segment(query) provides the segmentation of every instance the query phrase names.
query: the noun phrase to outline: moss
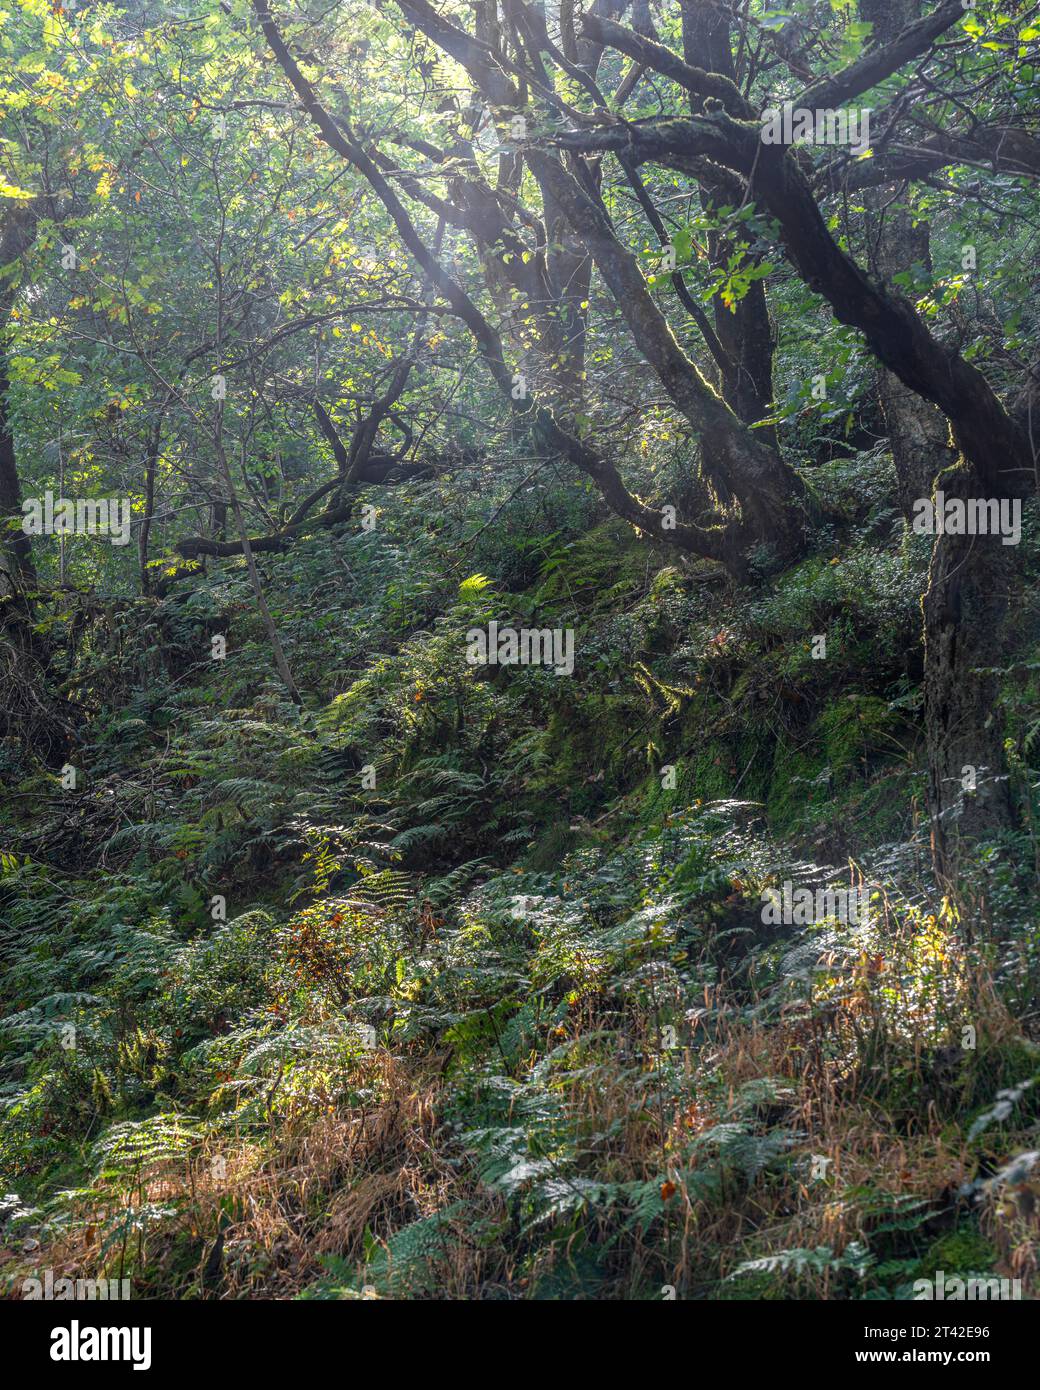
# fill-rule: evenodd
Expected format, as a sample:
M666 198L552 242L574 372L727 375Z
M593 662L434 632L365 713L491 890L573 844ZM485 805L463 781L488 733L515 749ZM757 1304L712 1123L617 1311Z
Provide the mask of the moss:
M993 1268L998 1257L995 1248L974 1226L965 1224L933 1243L923 1255L911 1273L911 1279L934 1279L937 1271L942 1270L945 1274L963 1276L968 1274L985 1272Z
M532 789L563 793L572 809L582 811L621 786L627 758L636 747L631 736L636 721L632 701L624 696L591 694L559 706L549 718L544 743L545 770L532 780Z
M907 776L903 766L872 775L870 767L899 746L899 721L884 701L871 695L855 694L831 702L815 720L807 737L777 745L767 801L767 813L771 827L780 833L799 833L825 820L855 824L858 838L865 843L875 842L896 831L905 813L903 802L894 795L893 779L902 781Z
M829 705L816 723L823 742L826 760L835 771L843 770L856 763L864 762L888 733L894 721L885 702L871 695L855 694Z
M686 804L696 799L705 800L724 799L737 795L746 800L764 799L769 787L769 770L773 755L768 732L763 729L748 729L737 735L703 739L688 746L680 761L678 785L681 803Z

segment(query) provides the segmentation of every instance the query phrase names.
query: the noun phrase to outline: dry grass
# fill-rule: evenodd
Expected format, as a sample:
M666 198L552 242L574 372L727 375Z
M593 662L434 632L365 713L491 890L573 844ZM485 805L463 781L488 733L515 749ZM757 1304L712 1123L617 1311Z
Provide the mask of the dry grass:
M435 1147L439 1069L377 1051L363 1058L369 1085L380 1097L377 1104L344 1112L328 1109L309 1113L301 1106L267 1135L209 1146L185 1159L165 1159L141 1175L134 1191L100 1191L66 1238L31 1256L34 1268L53 1267L56 1277L102 1271L118 1278L124 1269L134 1277L134 1297L148 1297L150 1287L167 1297L172 1286L183 1296L292 1298L322 1273L321 1257L331 1255L361 1262L366 1230L379 1241L416 1218L439 1210L450 1201L457 1178ZM174 1213L122 1250L105 1246L106 1234L124 1213L129 1196L138 1207L147 1202L174 1208Z
M620 1031L589 992L550 1039L564 1057L555 1089L592 1176L600 1183L661 1184L664 1213L646 1230L615 1207L591 1203L579 1222L504 1249L474 1235L476 1228L506 1221L506 1202L477 1181L439 1124L451 1096L444 1055L369 1052L352 1061L351 1094L373 1098L349 1107L334 1101L338 1082L307 1079L269 1111L270 1129L156 1164L129 1186L98 1188L67 1235L31 1260L61 1276L133 1275L135 1297L292 1298L324 1275L328 1259L339 1261L337 1277L359 1290L374 1247L416 1222L459 1205L461 1216L445 1219L435 1259L438 1298L522 1297L585 1245L611 1250L613 1296L663 1283L713 1297L741 1262L796 1249L841 1252L868 1239L901 1202L918 1201L929 1215L922 1242L952 1225L960 1188L978 1175L979 1156L962 1123L965 1112L991 1099L998 1084L985 1059L1023 1041L983 965L953 948L953 935L901 933L888 922L886 958L865 951L853 965L822 976L811 997L793 1001L767 1022L748 1022L736 999L715 988L704 1045L669 1055L667 1086L658 1015L643 1005L627 1007ZM999 1253L998 1273L1034 1285L1040 1251L1039 1195L1028 1180L985 1196L980 1225ZM698 1181L719 1159L703 1136L737 1117L753 1139L787 1133L794 1161L745 1175L725 1169L721 1192ZM173 1213L121 1245L109 1235L130 1202L171 1207ZM847 1296L829 1270L809 1270L787 1287L811 1297ZM956 1039L967 1018L978 1034L970 1066L960 1047L918 1024L923 1012ZM776 1098L749 1113L741 1095L768 1077L776 1083ZM1013 1152L1029 1138L1010 1130L999 1141ZM823 1180L809 1176L812 1157L829 1160Z

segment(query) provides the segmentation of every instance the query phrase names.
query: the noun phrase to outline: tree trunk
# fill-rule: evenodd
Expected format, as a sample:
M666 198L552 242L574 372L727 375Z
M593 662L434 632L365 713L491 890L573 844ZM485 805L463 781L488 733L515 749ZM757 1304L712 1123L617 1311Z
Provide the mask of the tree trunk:
M877 375L878 395L889 438L897 476L899 506L908 520L912 518L917 500L931 496L935 478L947 468L956 463L957 455L951 441L949 423L938 408L908 388L883 365L879 365ZM915 262L931 268L929 228L923 221L914 226L908 208L901 204L878 214L876 265L880 276L891 286L895 275L909 270ZM891 189L881 190L885 203L891 201Z
M925 728L932 857L935 876L944 889L953 892L973 842L986 838L1011 822L1012 809L1004 763L1003 732L996 677L988 673L1000 663L1013 567L1013 549L1002 545L999 537L942 535L935 535L923 612ZM987 495L975 469L957 456L947 420L935 405L911 390L882 364L878 372L878 390L896 468L900 508L909 520L919 499L932 497L937 485L948 498ZM929 230L926 223L915 224L897 186L886 185L865 195L873 207L874 267L890 288L894 277L917 263L931 269ZM862 17L874 23L874 41L887 42L921 13L921 0L863 0Z
M728 362L721 369L722 395L736 415L749 426L765 418L769 412L773 395L772 371L774 343L763 282L753 280L744 296L730 309L716 296L714 307L715 330ZM682 0L682 29L684 60L735 82L736 75L731 46L729 16L695 0ZM719 170L713 175L703 174L699 180L703 208L708 213L724 206L734 207L742 201L743 191L731 175ZM709 238L709 255L714 269L724 266L735 252L747 245L742 239L712 233ZM771 448L778 448L775 428L769 425L756 432ZM694 114L703 113L703 99L691 96L689 105Z
M0 517L6 522L10 517L22 521L22 500L13 433L8 415L8 394L10 385L7 368L6 344L0 343ZM0 597L7 596L27 609L26 592L37 588L37 577L32 557L31 540L19 525L15 531L4 527L0 549ZM0 314L6 322L10 307L6 301L0 301Z
M928 764L928 793L933 861L937 879L944 888L953 891L973 842L986 839L1012 822L1012 808L1003 755L1003 721L998 699L998 678L991 672L1004 659L1003 637L1015 551L1002 545L1000 536L937 535L931 561L928 587L922 601L925 651L924 700ZM980 496L974 473L962 463L940 476L939 484L947 497Z

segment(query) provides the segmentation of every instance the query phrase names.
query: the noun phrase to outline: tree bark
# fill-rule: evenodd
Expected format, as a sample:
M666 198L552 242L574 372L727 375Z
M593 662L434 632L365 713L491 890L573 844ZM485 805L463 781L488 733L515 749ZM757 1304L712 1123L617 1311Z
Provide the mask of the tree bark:
M14 438L8 411L8 394L10 387L7 368L6 344L0 343L0 513L4 520L15 518L20 522L17 530L3 529L3 545L0 549L0 577L9 596L25 605L27 592L36 588L37 580L30 539L20 527L22 496L18 473ZM0 311L5 321L10 307L0 302Z
M1004 659L1003 637L1014 564L1014 549L1001 544L1000 536L936 536L931 562L928 587L922 601L925 646L924 711L928 761L928 794L933 862L937 879L947 890L955 890L973 842L991 837L1012 822L1012 805L1004 765L1003 730L998 681L992 670ZM976 474L962 461L940 476L939 484L947 497L980 496Z
M767 416L773 397L773 337L763 283L753 280L742 298L729 309L717 295L714 308L715 329L725 355L721 371L722 395L741 421L753 425ZM737 86L731 44L729 15L697 0L683 0L681 11L684 58L688 66L700 63L707 74L716 75ZM702 204L707 213L738 205L744 195L737 181L720 169L710 172L709 165L699 178ZM709 255L713 267L723 267L737 250L746 250L746 243L739 237L712 233L709 238ZM756 431L774 450L777 446L775 427L769 426ZM690 108L694 115L704 112L704 96L689 93Z
M1003 731L996 678L990 673L1001 661L1014 554L997 536L960 536L941 534L934 538L927 590L922 600L924 659L924 714L933 869L941 886L954 893L972 843L993 834L1009 823L1013 812L1004 762ZM938 483L946 496L984 496L977 470L957 456L946 418L934 404L908 388L891 370L879 363L877 387L895 464L900 508L909 520L919 499L932 497ZM873 209L868 225L875 240L873 263L879 278L891 288L893 277L918 263L931 270L929 230L926 222L914 223L898 183L868 191L867 202ZM861 15L874 24L873 39L890 46L918 20L921 0L862 0Z
M14 436L9 414L8 325L16 293L8 287L0 298L0 521L16 518L20 525L14 530L4 528L0 538L0 597L6 592L11 601L28 617L30 610L27 594L38 586L30 538L20 527L22 499ZM0 240L0 265L8 265L28 249L35 235L36 220L34 209L6 209L5 222Z

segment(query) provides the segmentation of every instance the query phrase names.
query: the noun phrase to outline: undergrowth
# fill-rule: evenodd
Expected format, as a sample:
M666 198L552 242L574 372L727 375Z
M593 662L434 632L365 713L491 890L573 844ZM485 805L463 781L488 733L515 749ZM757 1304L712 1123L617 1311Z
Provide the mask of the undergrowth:
M71 794L55 768L5 744L6 811L0 883L3 1265L9 1290L43 1267L74 1277L130 1277L135 1298L910 1298L915 1278L996 1273L1035 1289L1038 1100L1034 999L1040 944L1027 896L1037 849L1030 833L982 855L962 901L942 901L929 884L919 822L918 672L911 649L921 558L875 514L869 543L828 532L817 552L751 602L707 564L677 567L615 522L596 521L587 491L572 488L555 509L572 523L536 546L537 517L460 550L463 527L423 528L438 496L436 482L409 489L382 532L328 535L263 563L305 707L299 714L277 691L242 568L229 562L203 596L147 601L124 615L117 660L86 645L73 678L91 707ZM581 657L570 681L539 668L475 669L464 662L465 630L493 619L555 626L579 612ZM866 920L774 928L762 923L762 893L790 879L818 887L864 886L872 905ZM1030 685L1020 681L1008 690L1011 763L1028 798L1037 743ZM840 460L818 486L855 491L855 461ZM804 634L832 633L825 682ZM230 632L228 663L207 659L210 632Z

